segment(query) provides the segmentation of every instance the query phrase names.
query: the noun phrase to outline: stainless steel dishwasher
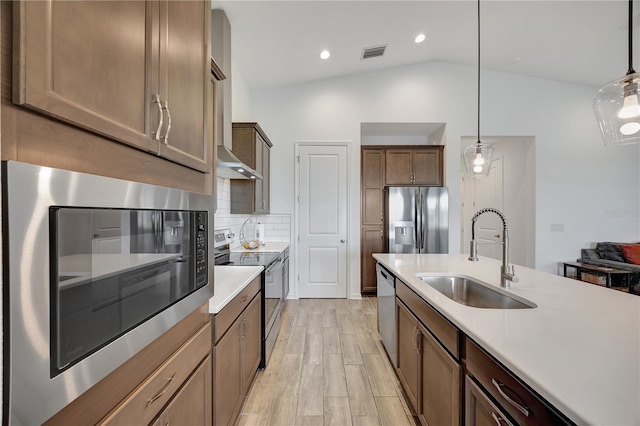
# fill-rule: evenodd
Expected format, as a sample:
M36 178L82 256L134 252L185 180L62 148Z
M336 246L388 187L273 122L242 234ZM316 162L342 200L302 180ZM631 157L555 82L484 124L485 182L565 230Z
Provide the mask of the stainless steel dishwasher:
M378 327L382 340L384 346L394 366L397 366L396 343L396 322L395 287L395 277L379 263L376 265L377 279L377 294L378 316Z

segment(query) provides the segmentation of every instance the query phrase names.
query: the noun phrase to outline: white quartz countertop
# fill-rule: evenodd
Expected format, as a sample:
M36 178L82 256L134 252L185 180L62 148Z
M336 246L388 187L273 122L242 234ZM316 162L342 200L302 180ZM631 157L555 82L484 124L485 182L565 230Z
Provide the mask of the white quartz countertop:
M246 249L240 246L230 249L231 252L246 252L250 253L261 252L275 252L280 253L284 251L285 249L289 247L289 243L279 243L266 243L255 249Z
M416 277L418 273L467 275L489 284L499 285L500 261L483 257L477 262L468 261L468 255L408 254L374 254L373 256L458 327L569 418L577 424L610 425L640 425L640 297L516 265L515 271L520 281L511 285L510 292L538 304L536 308L504 310L472 308L454 302Z
M226 265L214 267L214 295L209 301L209 313L216 314L225 306L263 271L263 266L234 266Z

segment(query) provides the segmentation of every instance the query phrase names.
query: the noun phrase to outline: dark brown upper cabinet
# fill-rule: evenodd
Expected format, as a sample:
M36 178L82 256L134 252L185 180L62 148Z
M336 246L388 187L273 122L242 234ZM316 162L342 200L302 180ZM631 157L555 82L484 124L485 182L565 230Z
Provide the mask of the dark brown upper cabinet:
M199 171L210 172L213 146L209 123L211 90L210 23L210 1L59 1L21 1L14 4L14 103L26 107Z
M427 146L423 147L416 147L396 149L386 149L386 166L385 183L387 186L394 185L411 185L442 186L443 180L443 146Z
M258 123L242 123L238 122L232 124L232 151L240 160L264 177L260 179L231 179L231 214L270 214L270 149L273 145Z

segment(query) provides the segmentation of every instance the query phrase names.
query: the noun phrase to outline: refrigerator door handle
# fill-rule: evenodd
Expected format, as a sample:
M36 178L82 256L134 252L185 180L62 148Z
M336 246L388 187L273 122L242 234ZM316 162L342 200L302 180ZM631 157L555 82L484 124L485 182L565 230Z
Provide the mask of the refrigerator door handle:
M414 221L415 233L415 244L416 252L418 253L420 252L420 248L422 244L421 239L421 230L420 232L421 224L421 217L420 194L420 189L418 188L415 193L414 199L415 209L415 217Z
M426 249L424 241L425 219L426 221L425 212L425 203L426 199L424 189L420 189L420 215L421 219L420 234L420 252L423 252L423 249Z

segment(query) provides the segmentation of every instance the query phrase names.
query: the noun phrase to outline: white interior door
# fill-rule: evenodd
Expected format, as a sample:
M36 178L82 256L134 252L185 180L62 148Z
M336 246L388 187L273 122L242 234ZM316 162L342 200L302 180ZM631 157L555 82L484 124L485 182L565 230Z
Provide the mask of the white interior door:
M502 157L493 160L489 176L475 180L475 211L485 208L490 207L503 211L503 166ZM502 222L496 214L492 213L485 213L478 218L476 223L475 230L476 239L478 242L478 254L500 260L502 255L502 245L501 245L503 229Z
M298 197L299 207L298 234L299 238L298 247L298 293L300 298L347 298L347 236L348 190L347 167L348 145L319 144L313 145L300 144L298 154L299 168Z

